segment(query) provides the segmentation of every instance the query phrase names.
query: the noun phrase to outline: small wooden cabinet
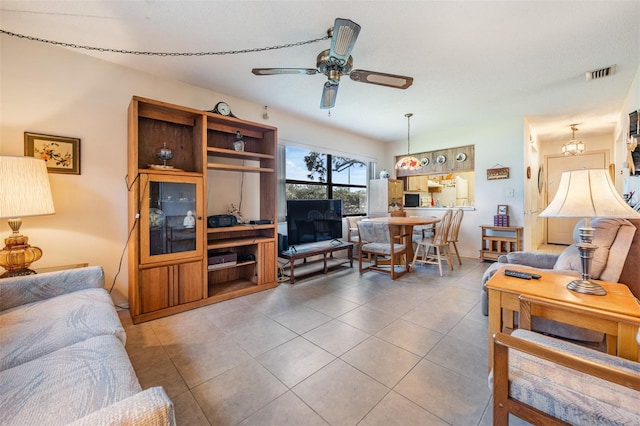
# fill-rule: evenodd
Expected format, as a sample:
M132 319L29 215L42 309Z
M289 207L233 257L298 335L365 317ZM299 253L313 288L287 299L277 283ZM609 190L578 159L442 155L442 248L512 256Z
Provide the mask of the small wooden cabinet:
M496 261L500 255L504 255L513 251L518 251L522 250L522 235L523 227L517 226L481 226L482 237L480 255L480 260L491 260Z
M129 305L134 324L277 286L277 267L276 164L277 132L275 128L212 113L134 96L129 106L128 163L129 209L130 227L133 231L129 244ZM227 211L228 206L219 205L220 195L229 191L228 180L240 182L246 174L258 174L249 196L258 198L258 218L270 222L258 225L241 224L225 227L208 227L207 211ZM231 252L238 260L216 268L209 268L208 258ZM163 148L171 150L173 156L164 168L156 153ZM239 131L245 144L240 150L233 149Z

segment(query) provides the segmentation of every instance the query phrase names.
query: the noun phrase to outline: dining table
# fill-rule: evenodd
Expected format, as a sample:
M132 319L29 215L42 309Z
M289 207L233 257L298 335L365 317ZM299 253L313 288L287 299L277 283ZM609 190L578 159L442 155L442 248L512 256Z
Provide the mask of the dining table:
M362 220L365 221L372 221L385 222L392 226L396 226L400 228L400 234L408 234L411 240L413 233L414 226L430 226L435 227L435 224L439 222L440 218L433 217L405 216L384 216L380 217L371 217ZM414 252L412 242L408 244L407 251L407 255L410 262L413 260Z

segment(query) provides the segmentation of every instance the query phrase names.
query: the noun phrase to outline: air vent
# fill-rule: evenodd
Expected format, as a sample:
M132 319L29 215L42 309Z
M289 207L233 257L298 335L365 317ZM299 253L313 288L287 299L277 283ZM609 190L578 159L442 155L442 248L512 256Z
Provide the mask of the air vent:
M608 67L600 69L587 72L586 73L586 79L587 81L607 77L612 75L615 74L615 65L613 65Z

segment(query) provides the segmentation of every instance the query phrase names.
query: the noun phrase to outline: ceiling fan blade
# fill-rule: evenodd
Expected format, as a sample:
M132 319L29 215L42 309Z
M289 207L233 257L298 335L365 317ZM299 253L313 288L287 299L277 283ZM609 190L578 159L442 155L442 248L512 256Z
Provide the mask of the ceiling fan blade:
M324 85L321 102L320 109L326 109L333 108L335 104L338 88L338 84L327 81Z
M380 85L394 88L405 89L411 86L413 82L413 78L411 77L392 74L371 71L363 70L353 70L350 74L350 78L355 81L372 84Z
M317 69L292 68L252 68L252 73L256 75L271 75L290 74L309 75L313 75L317 73Z
M330 56L336 58L342 62L346 62L350 55L361 28L357 23L347 19L337 18L334 23L333 32L330 50Z

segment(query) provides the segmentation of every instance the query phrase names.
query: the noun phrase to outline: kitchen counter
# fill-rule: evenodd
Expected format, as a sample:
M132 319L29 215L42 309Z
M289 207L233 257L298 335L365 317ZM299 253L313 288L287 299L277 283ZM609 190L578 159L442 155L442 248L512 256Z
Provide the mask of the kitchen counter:
M450 207L444 206L437 207L435 206L425 206L423 207L404 207L404 210L408 212L413 211L443 211ZM477 209L473 206L455 206L452 208L461 208L466 211L474 211Z

